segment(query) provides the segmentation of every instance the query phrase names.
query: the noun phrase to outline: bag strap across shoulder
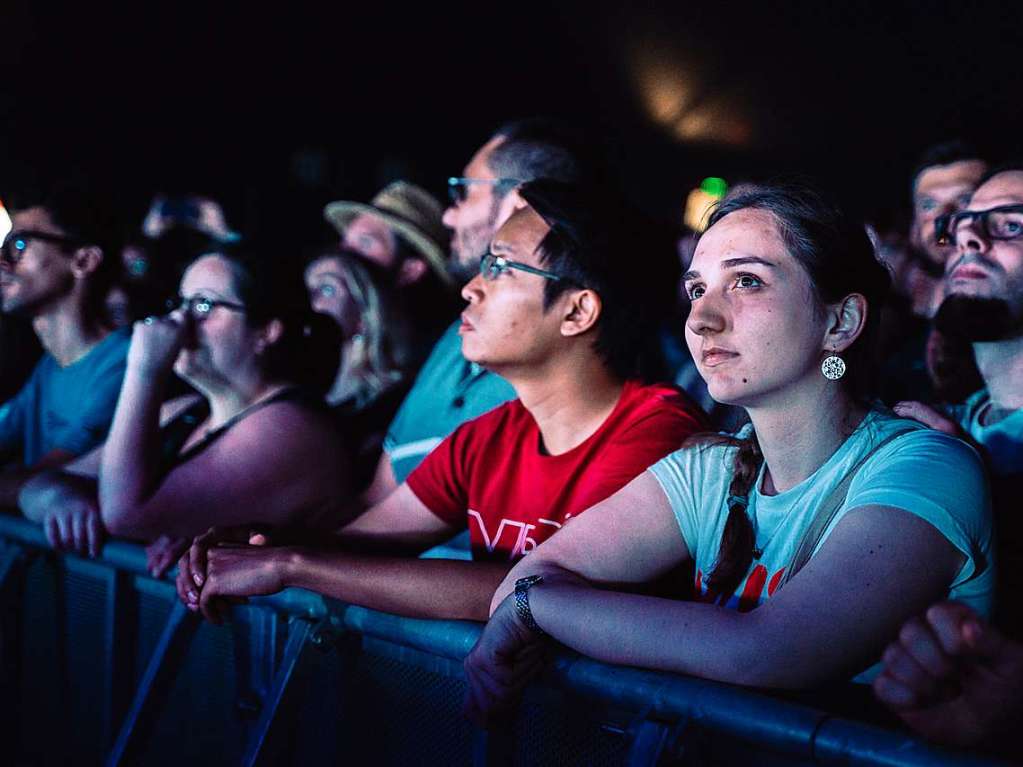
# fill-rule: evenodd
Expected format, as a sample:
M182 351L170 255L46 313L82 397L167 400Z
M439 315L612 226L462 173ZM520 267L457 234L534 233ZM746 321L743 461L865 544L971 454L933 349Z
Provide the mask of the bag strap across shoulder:
M850 469L819 506L779 584L779 588L785 585L809 560L819 544L829 526L845 502L851 483L862 466L880 449L898 437L908 433L915 429L902 429L885 438L870 450Z

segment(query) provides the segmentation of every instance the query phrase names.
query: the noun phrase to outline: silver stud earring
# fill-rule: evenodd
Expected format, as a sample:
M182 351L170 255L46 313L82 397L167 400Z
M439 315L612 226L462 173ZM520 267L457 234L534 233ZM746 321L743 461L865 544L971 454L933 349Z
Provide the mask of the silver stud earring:
M843 377L846 371L846 364L842 358L834 354L831 354L822 361L821 368L822 375L827 379L834 381Z

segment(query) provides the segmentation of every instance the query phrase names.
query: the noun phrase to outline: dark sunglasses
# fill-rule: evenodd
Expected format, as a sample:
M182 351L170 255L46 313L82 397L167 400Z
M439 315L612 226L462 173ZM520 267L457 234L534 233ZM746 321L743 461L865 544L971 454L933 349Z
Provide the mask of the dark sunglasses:
M68 247L76 247L82 244L80 240L62 235L32 230L18 230L10 233L0 248L0 257L14 264L19 262L28 246L30 241L34 240L56 244Z
M940 216L935 221L936 237L939 244L947 245L952 243L960 227L965 223L976 223L987 240L1011 240L1023 236L1023 204L1010 204L996 207L981 211L965 210Z

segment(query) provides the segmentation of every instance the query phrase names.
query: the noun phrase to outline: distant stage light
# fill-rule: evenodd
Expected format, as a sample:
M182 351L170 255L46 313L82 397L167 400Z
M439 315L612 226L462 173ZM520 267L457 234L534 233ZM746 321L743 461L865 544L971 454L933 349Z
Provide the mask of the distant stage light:
M2 202L0 202L0 242L3 242L12 229L12 221L7 211Z
M703 180L698 188L693 189L687 197L683 217L684 225L697 232L702 232L706 227L708 217L714 205L726 195L728 187L724 179L717 177L708 177Z

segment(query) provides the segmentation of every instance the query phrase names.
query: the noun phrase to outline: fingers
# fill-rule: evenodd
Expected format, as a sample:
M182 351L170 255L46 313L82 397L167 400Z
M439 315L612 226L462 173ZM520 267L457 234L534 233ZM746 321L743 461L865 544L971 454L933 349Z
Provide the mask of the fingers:
M205 535L197 538L189 550L189 570L191 578L195 586L201 588L206 581L208 549L206 542L213 531L211 531Z
M60 549L61 542L59 524L56 515L51 513L46 516L43 527L49 545L55 549Z
M896 404L893 409L895 413L902 417L915 420L933 429L955 436L960 433L959 427L951 420L936 410L922 403L914 401L904 401Z
M82 556L88 556L88 544L86 530L86 520L85 515L80 512L75 512L70 515L70 528L72 539L72 550Z
M900 631L898 644L911 660L931 678L939 679L954 674L955 665L939 636L923 618L913 618L906 623Z
M88 515L86 521L86 539L89 556L95 558L99 556L101 551L105 532L99 513L95 512Z
M186 551L180 558L178 562L178 572L175 582L177 593L182 602L187 608L193 612L198 611L199 597L199 592L192 578L190 567L190 552Z
M916 694L913 688L885 672L876 677L872 684L875 695L880 701L896 711L914 708L917 701Z

